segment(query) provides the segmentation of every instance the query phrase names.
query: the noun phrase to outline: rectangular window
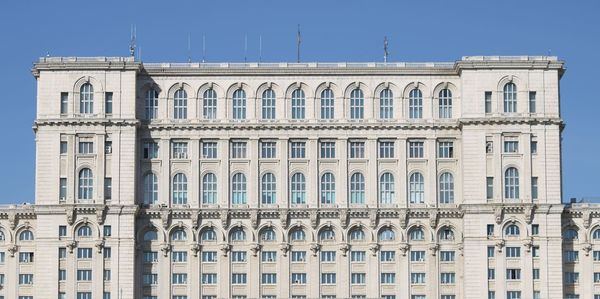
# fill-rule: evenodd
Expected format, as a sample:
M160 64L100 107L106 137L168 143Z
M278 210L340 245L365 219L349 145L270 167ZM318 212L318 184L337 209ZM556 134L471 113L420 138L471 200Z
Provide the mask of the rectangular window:
M291 283L294 284L306 284L307 278L307 274L305 273L292 273L291 276Z
M395 251L381 251L380 254L380 261L383 262L394 262L395 260Z
M538 150L538 146L537 137L533 136L531 138L530 148L531 154L537 154Z
M490 258L494 257L495 255L495 247L493 246L488 246L487 249L487 257Z
M104 199L106 200L110 200L112 197L112 178L105 178L104 181Z
M218 154L217 147L217 142L202 142L202 158L205 159L215 159L218 157L217 152Z
M509 280L520 280L521 278L521 270L519 269L507 269L506 272L506 279Z
M485 113L491 113L492 111L492 92L490 91L485 91L484 95L485 105Z
M103 299L111 299L111 293L109 292L103 292Z
M364 251L351 251L351 255L350 253L351 258L351 262L365 262L366 258L366 252Z
M574 284L579 283L579 273L577 272L564 272L565 283L568 284Z
M486 198L489 199L493 199L494 187L494 178L492 177L487 177L486 180Z
M203 273L201 279L202 284L216 284L217 282L217 274L215 273Z
M143 143L143 151L142 155L143 159L157 159L158 157L158 150L159 148L158 143L151 141L147 141Z
M321 284L336 284L336 273L322 273L321 276Z
M108 114L112 114L113 112L113 93L111 92L106 92L105 95L105 113Z
M424 156L424 142L422 141L410 141L409 144L409 158L423 158Z
M441 251L440 254L440 261L443 262L454 262L455 260L455 252L453 251Z
M488 299L495 299L495 291L488 291Z
M575 251L569 250L564 252L564 261L568 263L573 263L578 262L578 251Z
M104 225L103 230L104 237L110 237L112 234L112 229L111 225Z
M19 283L20 285L33 284L33 274L19 274Z
M276 158L276 142L270 141L265 141L261 142L261 158Z
M425 278L425 273L411 273L411 284L424 284L426 283Z
M32 263L34 260L34 253L32 252L20 252L19 255L19 263Z
M536 258L540 256L540 250L539 246L533 246L532 251L532 255L535 259Z
M320 158L324 158L331 159L335 158L335 142L331 141L321 141L320 144Z
M92 279L92 270L77 270L77 281L91 281Z
M147 251L143 252L143 259L144 263L154 263L158 262L158 252L154 251Z
M439 142L438 143L438 158L454 158L453 151L453 142L449 141L441 141Z
M302 141L292 141L294 142L290 142L290 158L293 159L306 158L306 143Z
M245 273L232 273L232 277L231 282L233 284L246 284L247 282L247 274Z
M58 280L61 281L65 281L66 279L66 270L61 269L60 271L59 269L58 276Z
M92 293L90 292L77 292L77 298L75 299L92 299Z
M61 92L60 97L60 112L61 114L65 114L68 113L68 93L66 92Z
M112 252L111 247L104 247L103 252L103 258L108 260L109 259L111 258L112 254Z
M594 272L593 276L594 282L595 283L600 283L600 272Z
M534 280L539 280L540 278L540 269L538 268L534 268L532 271L532 276Z
M207 263L216 263L217 261L217 252L215 251L203 251L202 254L202 262Z
M350 157L348 158L355 159L361 159L365 157L365 142L359 141L353 141L349 142L349 147Z
M277 282L277 274L275 273L262 273L261 278L261 283L264 284L276 284Z
M111 270L104 270L103 275L103 280L106 281L110 281L111 279Z
M320 260L322 262L335 262L336 260L336 252L334 251L321 251Z
M235 263L239 263L246 262L246 252L244 251L233 251L231 254L231 261Z
M532 199L536 200L537 198L538 200L538 177L532 177L531 180L531 189Z
M456 295L441 295L441 299L456 299Z
M187 142L173 142L171 152L172 150L172 159L188 159L188 146Z
M490 237L494 236L494 224L487 224L486 234L489 238Z
M66 252L67 254L66 248L62 247L58 248L58 255L59 259L65 259L66 257ZM1 255L0 253L0 257L3 257L3 252Z
M262 251L261 254L261 261L264 262L268 263L272 263L277 261L277 252L275 251Z
M495 280L495 269L488 269L488 280Z
M506 257L509 258L519 258L520 256L520 247L506 247Z
M425 251L411 251L410 253L411 261L414 262L424 262L425 260Z
M518 153L518 141L516 137L506 137L504 141L504 152L507 153Z
M79 144L79 149L78 153L81 154L92 154L94 153L93 146L93 142L91 141L80 141Z
M379 141L379 158L393 158L395 157L394 150L394 141Z
M158 283L158 274L157 274L151 273L153 274L143 274L143 284L146 285L157 285Z
M173 273L172 276L172 284L176 285L180 285L187 284L187 273Z
M600 251L593 251L593 261L600 261Z
M383 284L394 284L395 282L395 273L381 273L381 278L380 283Z
M426 299L426 295L411 295L411 298L409 299Z
M110 140L105 140L105 145L104 143L105 149L105 154L112 154L112 141Z
M351 273L351 284L355 285L359 284L361 285L366 283L366 274L364 273Z
M534 91L530 91L529 94L529 112L532 113L536 113L536 92Z
M59 200L64 201L66 200L67 194L67 178L60 178L59 181Z
M172 262L175 263L182 263L187 262L187 251L173 251L172 254Z
M60 154L63 155L67 154L68 148L68 142L66 141L60 141Z
M291 261L294 262L306 262L306 252L304 251L292 251L291 256Z
M229 156L233 159L243 159L247 158L247 146L246 142L237 141L235 142L231 142L231 156Z
M440 280L441 284L455 284L455 273L453 272L443 272L441 273L440 274Z
M532 235L539 235L539 225L537 224L532 224Z
M521 291L507 291L507 299L521 299Z
M60 225L58 229L59 238L60 237L66 237L67 235L67 227L64 225Z
M92 248L77 248L77 258L80 259L91 259L92 257Z

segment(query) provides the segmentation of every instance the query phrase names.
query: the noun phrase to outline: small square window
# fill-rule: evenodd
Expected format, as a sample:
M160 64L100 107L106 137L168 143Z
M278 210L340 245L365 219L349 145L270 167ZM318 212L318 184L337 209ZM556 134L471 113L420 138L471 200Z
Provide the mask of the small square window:
M59 237L66 237L67 235L67 227L64 225L60 225L59 228Z

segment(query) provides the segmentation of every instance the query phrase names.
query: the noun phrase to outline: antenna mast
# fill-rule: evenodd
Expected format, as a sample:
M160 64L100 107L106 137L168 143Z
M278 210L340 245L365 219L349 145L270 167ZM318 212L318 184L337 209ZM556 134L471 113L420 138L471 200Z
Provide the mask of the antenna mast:
M384 36L384 63L387 63L388 57L388 41L387 36Z
M301 62L300 61L300 51L301 39L300 26L298 23L297 40L297 63Z
M202 42L203 46L203 50L202 63L206 62L205 61L206 52L205 41L205 37L203 34Z
M188 63L191 63L191 37L189 33L188 36Z
M131 25L131 31L130 44L129 48L130 56L135 58L136 46L136 27L135 25Z
M244 61L246 64L247 60L247 34L245 35L244 44Z
M259 63L262 62L262 35L260 35L259 38Z

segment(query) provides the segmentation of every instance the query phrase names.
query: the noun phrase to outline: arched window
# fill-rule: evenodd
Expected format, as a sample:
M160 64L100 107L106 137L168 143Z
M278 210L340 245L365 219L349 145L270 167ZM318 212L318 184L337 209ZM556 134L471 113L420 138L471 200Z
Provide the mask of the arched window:
M216 119L217 115L217 94L215 90L213 89L209 89L204 92L203 97L202 108L203 106L203 118L206 119Z
M452 118L452 94L450 90L448 89L442 89L439 93L439 118Z
M172 194L172 204L177 205L187 204L187 179L186 175L182 173L178 173L173 177Z
M356 88L351 92L350 99L350 119L363 119L364 117L364 96L362 91L360 88Z
M293 241L305 241L306 239L306 235L304 231L300 228L295 228L297 229L293 229L290 234L290 240Z
M262 176L261 183L261 204L276 204L276 179L273 173L267 173Z
M511 224L505 228L505 235L508 236L519 236L520 234L520 230L518 226L514 224Z
M230 237L231 241L245 241L246 239L246 234L242 227L237 227L231 230Z
M425 236L424 231L420 228L416 228L412 230L411 230L409 235L409 239L412 241L420 241L425 240Z
M409 195L410 203L420 203L418 204L424 203L424 180L423 176L420 172L416 172L412 174L411 174L409 182Z
M34 240L34 236L32 232L33 231L27 230L23 230L19 235L19 240L22 241L32 241Z
M505 170L504 186L504 195L506 199L519 199L519 174L517 168L511 167Z
M395 232L389 227L385 227L380 230L378 236L378 241L383 242L387 241L391 241L395 240Z
M352 174L350 181L350 204L365 204L365 182L364 175L359 172Z
M231 197L231 204L247 204L247 194L246 190L247 190L246 178L244 174L240 173L236 173L232 179L231 188L232 192Z
M266 89L262 94L262 119L275 119L276 103L276 95L273 89Z
M391 90L387 88L383 89L380 93L380 111L379 116L380 114L380 119L391 119L394 117L393 110L393 94Z
M321 92L320 105L321 109L320 110L321 119L333 119L334 117L334 94L332 90L328 88L329 89L326 89Z
M513 113L517 112L517 89L515 84L511 82L504 85L503 93L504 105L504 112L507 113Z
M350 241L364 241L365 239L365 235L364 231L360 228L356 228L352 230L351 229L349 236Z
M145 102L145 118L148 120L156 119L158 116L158 92L154 89L150 89L146 91Z
M90 83L86 83L81 86L80 91L80 113L83 114L92 114L93 112L93 94L94 90L92 85Z
M202 204L216 204L217 200L217 181L215 173L207 173L203 176L202 183Z
M0 241L2 241L2 242L6 240L6 238L4 232L0 231Z
M305 117L305 95L302 89L297 89L292 92L291 105L291 113L292 119L304 119Z
M321 178L321 204L335 204L335 179L333 174L328 172L328 173L323 174Z
M453 176L450 172L445 172L440 176L439 181L439 202L442 204L449 204L454 203L454 181Z
M454 233L451 228L447 227L444 227L439 233L439 239L442 241L454 241Z
M146 204L157 204L159 199L158 194L158 181L157 176L153 173L149 173L144 176L143 183L144 189L143 198L143 202Z
M79 175L79 179L78 198L81 200L91 200L93 197L93 186L94 182L93 175L92 171L88 168L84 168L80 170Z
M600 240L600 229L597 229L593 232L592 237L595 240Z
M236 120L241 120L246 119L246 94L244 90L243 89L239 89L233 92L232 105L233 119Z
M290 200L291 204L306 204L306 183L305 176L301 173L295 173L291 179L291 191L290 196L291 196Z
M187 93L184 89L180 89L176 91L175 90L174 99L174 118L177 119L186 119L187 117Z
M154 230L150 230L146 232L145 232L143 236L143 240L146 241L154 241L158 240L158 235L156 231Z
M380 193L379 200L380 204L391 204L395 203L395 194L394 177L392 173L386 172L381 175L379 185L379 189Z
M415 88L416 89L411 90L409 94L409 118L412 119L421 119L423 116L423 100L422 93L419 89Z
M186 232L182 229L175 229L171 234L171 240L174 241L183 241L187 240L187 236Z
M89 226L85 225L86 226L82 226L78 229L77 234L78 237L91 237L92 235L92 230Z
M265 228L261 233L261 240L270 242L271 241L276 241L276 235L274 230L270 228Z
M569 241L578 240L578 232L574 229L567 229L563 234L563 238L565 241Z
M319 233L319 241L331 241L335 240L335 235L334 231L330 228L323 228Z
M204 241L215 241L217 240L217 236L216 233L213 228L207 228L203 230L201 234L201 240Z

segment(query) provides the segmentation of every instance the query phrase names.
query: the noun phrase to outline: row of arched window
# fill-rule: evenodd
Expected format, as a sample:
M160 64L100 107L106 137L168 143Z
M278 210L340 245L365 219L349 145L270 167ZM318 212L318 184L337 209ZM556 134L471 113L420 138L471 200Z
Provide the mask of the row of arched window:
M32 231L28 229L24 229L26 230L22 230L18 235L18 240L21 241L33 241L34 239L34 235ZM0 242L4 242L6 239L6 237L2 231L0 229Z

